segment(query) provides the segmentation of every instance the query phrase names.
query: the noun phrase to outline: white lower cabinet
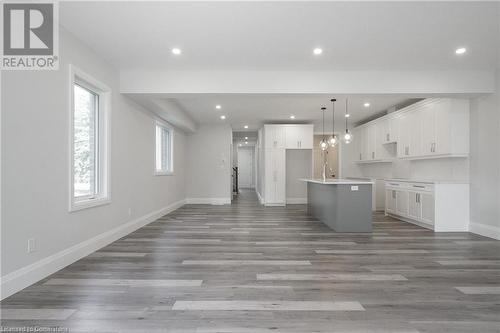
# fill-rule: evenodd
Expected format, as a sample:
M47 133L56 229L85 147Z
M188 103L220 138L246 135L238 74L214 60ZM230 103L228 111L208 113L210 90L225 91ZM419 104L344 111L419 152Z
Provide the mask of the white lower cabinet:
M266 149L264 158L265 162L265 205L285 205L286 201L286 182L285 149L281 148L276 149Z
M432 229L435 231L468 231L469 219L469 185L465 183L437 182L422 182L399 180L390 180L385 183L386 189L386 214Z
M386 205L385 209L387 213L396 213L396 190L392 189L386 189Z

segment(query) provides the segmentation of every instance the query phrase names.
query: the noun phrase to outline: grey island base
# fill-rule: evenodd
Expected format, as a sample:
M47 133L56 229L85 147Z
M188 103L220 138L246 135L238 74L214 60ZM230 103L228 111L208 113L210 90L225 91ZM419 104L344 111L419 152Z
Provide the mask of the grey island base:
M316 218L337 232L372 232L372 183L367 181L360 181L344 179L333 179L324 181L316 179L300 179L307 182L307 192L308 214Z

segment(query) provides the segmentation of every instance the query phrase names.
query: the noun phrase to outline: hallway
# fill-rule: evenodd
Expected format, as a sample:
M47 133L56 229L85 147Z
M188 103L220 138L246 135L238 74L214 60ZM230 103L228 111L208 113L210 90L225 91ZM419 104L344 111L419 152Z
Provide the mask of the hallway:
M385 332L498 332L500 304L499 280L500 276L500 242L468 233L437 233L387 217L380 213L374 214L374 232L370 234L339 234L307 216L305 205L266 208L258 204L255 192L245 189L231 205L218 206L202 205L187 205L86 257L2 302L2 327L32 326L69 328L70 332Z

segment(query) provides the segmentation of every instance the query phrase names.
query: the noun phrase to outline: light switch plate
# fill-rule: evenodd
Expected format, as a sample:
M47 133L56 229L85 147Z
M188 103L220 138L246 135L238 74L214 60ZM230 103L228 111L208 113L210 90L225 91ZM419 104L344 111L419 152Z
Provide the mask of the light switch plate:
M358 191L359 187L357 186L351 186L351 191Z

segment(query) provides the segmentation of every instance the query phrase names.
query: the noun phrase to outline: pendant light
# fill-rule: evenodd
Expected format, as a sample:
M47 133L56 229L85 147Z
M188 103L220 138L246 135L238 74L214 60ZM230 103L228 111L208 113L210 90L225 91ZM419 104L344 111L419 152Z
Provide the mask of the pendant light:
M335 121L335 103L336 99L331 99L332 105L332 134L328 140L329 145L333 148L334 147L337 145L338 141L337 137L335 134L335 125L334 127Z
M349 116L348 109L348 100L346 97L345 108L345 132L342 138L345 144L349 144L353 140L353 136L351 132L348 130L347 121Z
M320 142L320 146L321 150L325 151L328 147L328 143L325 136L325 132L324 128L325 122L325 112L326 108L324 107L321 108L323 115L323 119L322 123L323 129L323 137L321 141Z

